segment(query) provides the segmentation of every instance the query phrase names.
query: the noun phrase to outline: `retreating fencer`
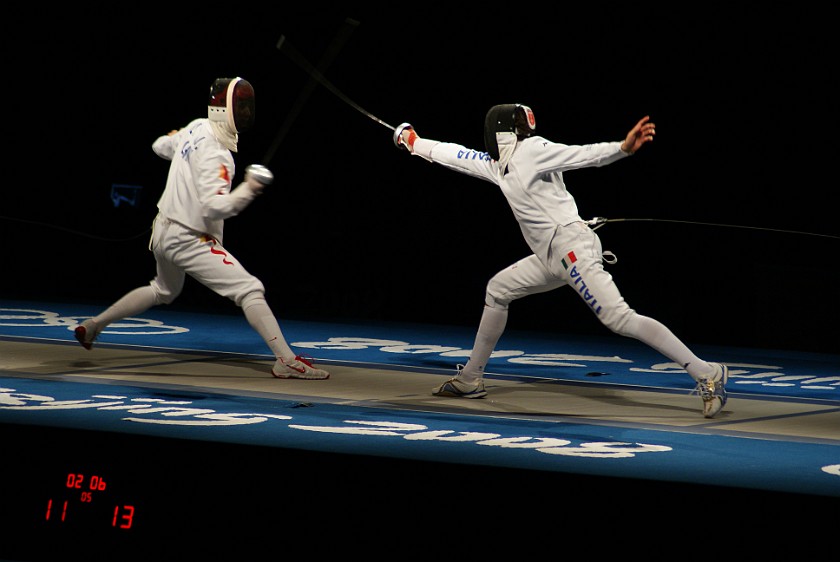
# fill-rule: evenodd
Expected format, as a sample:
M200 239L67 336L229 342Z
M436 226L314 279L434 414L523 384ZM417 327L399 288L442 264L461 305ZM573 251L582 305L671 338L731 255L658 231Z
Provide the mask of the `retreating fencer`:
M726 405L728 366L701 360L665 326L657 320L639 314L628 306L602 262L612 263L614 256L602 250L600 239L592 227L580 217L575 200L564 182L563 172L583 168L604 166L626 158L654 139L655 126L648 116L641 118L623 140L575 146L556 143L535 135L535 116L530 108L519 103L493 106L486 115L484 129L485 153L456 144L420 138L410 124L404 123L394 130L394 144L426 160L497 185L507 199L527 243L533 253L494 275L486 286L485 304L472 351L466 365L458 367L457 374L433 391L434 395L482 399L487 394L484 383L485 367L506 326L509 305L516 299L562 287L571 287L605 326L615 333L640 340L682 367L696 382L695 389L702 399L704 416L711 419Z
M195 119L185 127L161 136L154 141L152 148L157 155L171 162L165 188L160 198L149 247L156 259L156 275L149 284L132 290L98 315L83 321L75 330L75 338L88 350L99 335L110 323L141 313L153 306L172 303L182 291L187 274L218 294L235 302L243 311L248 322L264 340L276 358L271 372L276 378L329 379L328 371L313 367L312 362L296 354L286 342L276 319L267 303L263 283L247 271L223 244L224 221L241 213L273 180L273 175L265 166L253 165L246 168L243 182L232 190L235 167L233 152L237 152L239 134L253 127L255 116L255 99L253 86L246 80L238 78L217 78L210 87L208 117Z

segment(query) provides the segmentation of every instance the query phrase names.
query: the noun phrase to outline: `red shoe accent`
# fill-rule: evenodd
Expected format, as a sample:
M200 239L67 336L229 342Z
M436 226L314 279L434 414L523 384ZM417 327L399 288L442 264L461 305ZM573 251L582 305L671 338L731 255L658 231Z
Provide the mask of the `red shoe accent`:
M80 325L74 330L75 337L84 348L88 350L92 349L92 342L86 342L85 340L86 334L86 330L84 326Z
M302 362L308 366L313 368L313 359L300 355L296 355L295 359Z

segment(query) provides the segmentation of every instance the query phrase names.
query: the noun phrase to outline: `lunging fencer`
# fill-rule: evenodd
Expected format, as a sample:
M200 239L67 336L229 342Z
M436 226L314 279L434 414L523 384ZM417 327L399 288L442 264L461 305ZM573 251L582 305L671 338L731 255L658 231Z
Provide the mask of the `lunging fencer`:
M265 298L265 288L261 281L246 270L223 244L224 221L241 213L273 180L272 172L260 164L247 167L243 182L232 189L235 167L233 153L238 151L239 134L253 127L255 116L255 97L252 85L241 77L216 79L210 87L207 117L194 119L185 127L161 136L153 142L152 149L161 158L171 161L165 188L158 202L149 248L156 260L156 275L148 284L130 291L101 313L82 322L75 330L75 338L89 351L102 330L115 321L142 313L154 306L172 303L181 294L187 274L223 297L229 298L241 308L249 324L263 339L276 358L271 372L276 378L327 379L330 373L313 366L311 361L295 353L286 342L276 319Z
M483 311L471 353L466 365L458 366L456 375L432 391L434 395L473 398L485 398L484 370L506 326L509 305L517 299L563 287L571 287L605 326L615 333L640 340L683 368L696 383L695 389L703 400L703 416L713 418L726 404L727 365L708 362L698 357L661 322L637 313L624 300L611 275L602 264L613 256L603 252L599 236L580 216L575 200L564 182L563 171L608 165L630 156L654 139L656 125L646 116L639 120L622 141L577 145L563 145L535 135L536 124L533 110L522 104L493 105L486 115L484 127L485 153L458 144L421 138L408 122L394 129L394 144L426 160L497 185L508 201L527 244L533 253L494 275L487 284Z

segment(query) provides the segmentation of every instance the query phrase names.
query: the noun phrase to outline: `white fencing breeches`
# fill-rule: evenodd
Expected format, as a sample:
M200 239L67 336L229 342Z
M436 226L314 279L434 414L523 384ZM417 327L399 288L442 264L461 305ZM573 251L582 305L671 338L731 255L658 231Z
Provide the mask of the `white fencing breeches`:
M181 293L187 274L218 294L232 300L240 307L245 297L255 292L264 293L264 287L261 281L247 271L221 243L209 236L194 231L159 215L155 222L151 245L157 264L157 273L151 284L161 304L169 304Z

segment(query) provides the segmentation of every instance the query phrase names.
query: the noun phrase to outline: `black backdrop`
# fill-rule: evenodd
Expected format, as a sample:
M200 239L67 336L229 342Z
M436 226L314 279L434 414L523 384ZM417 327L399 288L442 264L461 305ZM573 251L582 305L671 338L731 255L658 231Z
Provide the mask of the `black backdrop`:
M268 192L226 226L225 245L266 284L269 302L280 318L349 319L477 325L489 276L528 253L505 200L496 187L408 156L393 146L390 131L318 85L302 100L311 78L275 46L281 35L315 65L345 25L351 30L325 75L343 94L391 126L410 121L422 136L482 148L482 124L487 108L498 103L524 102L536 111L538 134L567 144L618 140L646 113L657 123L657 139L632 158L608 167L570 172L565 177L584 217L657 219L608 223L599 231L605 246L620 258L610 269L630 306L665 323L688 343L756 346L838 352L839 229L835 217L838 109L832 36L827 13L702 6L665 9L636 4L617 10L604 6L496 12L488 8L363 10L252 8L177 14L169 8L78 8L34 14L22 9L9 15L12 31L2 37L8 72L5 91L6 177L0 221L3 249L2 297L108 303L153 277L155 262L145 246L168 165L150 151L155 137L206 113L206 93L214 77L240 75L254 83L257 97L257 129L241 137L236 181L249 163L265 162L278 178ZM528 298L513 304L509 328L608 334L572 292L560 291ZM192 281L173 306L236 314L236 306ZM110 195L114 184L139 186L137 203L115 206Z

